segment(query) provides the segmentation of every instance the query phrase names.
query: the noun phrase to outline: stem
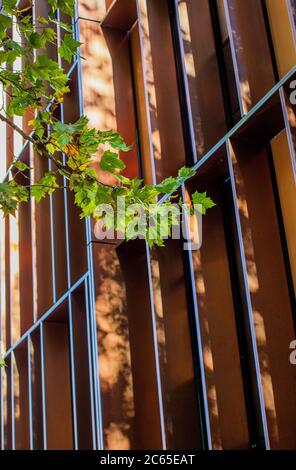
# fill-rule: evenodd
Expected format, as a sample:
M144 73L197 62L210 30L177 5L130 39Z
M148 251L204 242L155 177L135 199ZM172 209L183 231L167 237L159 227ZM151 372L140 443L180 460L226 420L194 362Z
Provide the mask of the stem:
M33 144L36 148L40 150L44 156L50 160L61 170L67 171L66 167L55 160L55 158L45 149L40 145L43 145L34 139L34 138L27 134L18 126L10 119L0 113L0 119L12 128L17 132L26 140Z
M26 134L23 130L16 125L13 121L2 114L0 112L0 119L11 127L17 132L26 140L34 144L36 143L34 139L30 136Z
M28 189L35 187L42 187L55 190L60 189L69 189L68 186L62 186L54 187L46 185L38 184L32 184L34 185L29 185L23 186Z
M41 151L43 155L55 164L57 168L66 172L69 174L67 167L58 162L42 145L42 143L35 140L34 138L27 134L18 126L10 119L0 113L0 120L1 120L11 127L17 132L26 140L32 143L35 147ZM105 187L114 188L114 186L106 184L97 180L95 180L97 183Z

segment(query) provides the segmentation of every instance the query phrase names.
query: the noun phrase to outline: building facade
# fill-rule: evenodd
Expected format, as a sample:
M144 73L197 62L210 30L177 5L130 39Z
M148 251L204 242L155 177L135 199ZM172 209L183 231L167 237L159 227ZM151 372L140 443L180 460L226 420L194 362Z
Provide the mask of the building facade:
M296 153L296 0L79 0L73 24L76 36L82 41L81 55L68 70L71 92L59 109L61 119L69 124L85 113L97 129L117 129L133 149L125 156L127 177L140 176L148 185L175 174L182 165L195 166L197 173L180 192L184 200L194 191L207 191L217 204L203 220L203 243L199 251L184 251L182 240L167 240L165 248L149 250L143 240L115 244L97 241L92 220L82 222L67 189L57 192L36 206L33 201L21 207L16 219L10 217L1 222L1 344L7 366L1 370L1 413L0 442L3 449L296 449L296 366L290 359L292 344L296 337ZM2 173L16 155L28 163L35 160L32 148L1 123ZM33 7L33 15L46 15L47 2L38 0ZM34 176L45 170L36 158ZM47 52L57 59L57 47Z

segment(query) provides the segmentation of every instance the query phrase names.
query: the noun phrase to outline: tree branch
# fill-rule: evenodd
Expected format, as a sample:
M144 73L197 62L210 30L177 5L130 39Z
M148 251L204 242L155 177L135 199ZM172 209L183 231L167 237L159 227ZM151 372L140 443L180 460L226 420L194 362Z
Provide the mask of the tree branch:
M36 147L37 151L40 150L44 156L55 164L58 169L65 171L69 173L67 167L60 163L43 147L41 142L39 142L29 135L27 134L18 126L10 119L0 113L0 119L12 128L17 132L26 140L33 144ZM110 185L109 185L98 180L96 180L97 183L105 187L114 188L114 186Z
M0 113L0 119L21 135L23 138L33 144L36 148L40 150L44 156L53 162L57 167L58 168L62 170L67 171L66 167L58 162L47 150L41 147L41 143L34 139L34 138L27 134L18 126L10 119Z
M0 120L4 122L11 127L17 132L26 140L34 144L37 142L32 138L32 137L27 134L18 126L10 119L0 113Z

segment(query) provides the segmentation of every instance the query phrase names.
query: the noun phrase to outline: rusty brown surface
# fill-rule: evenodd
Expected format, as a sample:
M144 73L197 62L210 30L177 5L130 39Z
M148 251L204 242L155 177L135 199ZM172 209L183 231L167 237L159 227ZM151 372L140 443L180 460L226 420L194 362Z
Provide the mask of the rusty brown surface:
M288 288L278 223L266 148L256 142L246 144L241 141L232 143L232 156L242 229L248 276L248 283L251 299L260 365L264 399L271 444L272 449L286 448L291 449L296 447L295 430L296 408L294 397L294 392L296 385L296 369L289 362L287 349L294 334L294 329Z

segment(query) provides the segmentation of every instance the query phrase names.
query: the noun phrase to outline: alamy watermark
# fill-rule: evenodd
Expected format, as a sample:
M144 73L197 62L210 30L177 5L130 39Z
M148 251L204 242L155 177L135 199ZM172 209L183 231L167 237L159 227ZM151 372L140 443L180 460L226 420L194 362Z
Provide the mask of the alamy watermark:
M183 240L183 249L195 251L200 249L202 244L202 205L196 205L190 206L185 203L183 205L175 204L150 204L144 207L140 204L127 204L124 196L118 196L115 207L110 204L102 204L98 205L95 211L95 216L97 220L94 226L94 234L97 240L116 240L135 239L164 240L171 238L175 240Z
M292 365L296 365L296 340L293 340L290 344L290 350L292 350L292 351L289 357L290 362Z
M296 105L296 80L292 80L289 85L289 88L292 90L289 96L290 103L293 105Z

